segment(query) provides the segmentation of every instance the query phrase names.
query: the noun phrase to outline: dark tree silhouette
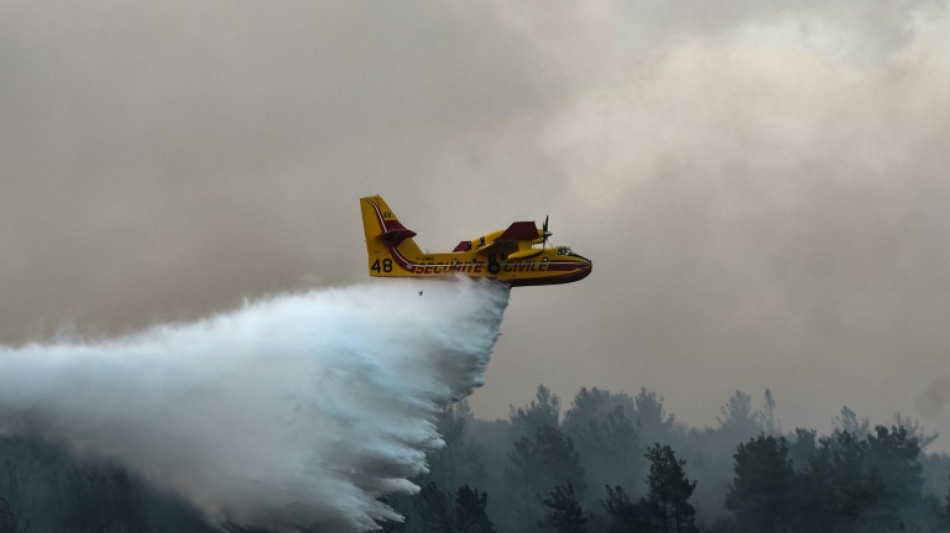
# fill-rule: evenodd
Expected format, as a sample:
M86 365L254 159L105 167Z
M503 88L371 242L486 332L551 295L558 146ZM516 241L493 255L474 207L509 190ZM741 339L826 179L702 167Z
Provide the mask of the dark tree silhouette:
M579 456L571 438L566 436L556 427L541 427L536 430L534 439L522 438L515 442L514 449L509 455L513 477L517 481L523 484L534 494L545 494L558 484L571 483L579 493L583 492L585 472L580 465Z
M579 494L583 491L585 474L572 440L555 427L545 426L536 429L534 440L523 437L516 441L512 450L509 454L509 467L507 471L507 477L516 497L516 514L533 524L537 520L528 518L539 515L540 495L548 493L556 486L570 482Z
M588 420L586 424L575 430L574 435L579 453L588 479L592 484L607 485L622 483L630 483L643 478L643 456L640 450L638 436L635 428L622 405L618 405L611 411Z
M478 484L482 483L487 475L485 467L476 448L466 441L466 428L471 415L467 402L463 401L446 407L438 416L436 423L438 432L442 437L445 445L427 455L431 472L427 479L435 482L440 486L451 492L461 485ZM426 479L422 479L419 484L424 484Z
M555 530L572 528L615 533L695 531L694 521L702 521L705 532L862 533L950 531L950 492L947 488L950 455L922 452L936 436L924 433L915 421L898 416L892 425L874 426L845 407L834 421L838 429L826 437L805 428L784 436L765 432L770 425L768 393L764 410L752 411L747 395L737 393L723 409L718 428L688 429L663 410L662 398L644 389L635 397L594 388L581 391L559 425L561 402L542 385L530 406L512 410L511 419L487 421L474 419L462 402L440 414L435 422L447 445L428 454L431 473L412 480L425 488L417 495L390 494L384 500L407 520L381 524L385 531L456 533L486 533L496 531L538 531L546 516ZM262 533L266 531L231 523L209 524L200 511L174 495L155 489L129 471L107 464L79 463L65 451L35 438L0 436L0 533L61 532L215 531ZM637 447L649 436L665 436L668 446L653 445L645 456ZM679 456L689 459L693 480L687 478ZM610 486L595 496L584 486ZM739 439L739 434L754 426L757 433ZM725 494L733 513L722 514ZM484 486L477 482L484 464Z
M422 488L415 502L416 509L419 517L422 530L427 533L452 533L454 525L452 514L447 498L434 482L430 482Z
M495 529L488 517L486 512L487 502L487 494L465 485L459 488L456 494L455 519L456 531L460 533L494 533Z
M763 428L766 434L774 434L780 431L775 415L775 411L776 403L773 395L770 389L766 387L764 394L764 401L763 408L758 412L756 417Z
M751 398L747 393L737 390L733 396L729 399L727 404L721 407L721 417L717 418L722 432L736 436L740 441L751 437L763 430L759 423L760 413L753 412Z
M645 388L641 388L639 393L633 398L634 409L631 417L638 429L642 440L648 442L668 441L675 429L675 417L671 414L666 413L663 403L664 398Z
M794 473L788 455L788 447L784 437L761 435L738 446L734 459L735 478L731 484L726 499L726 508L736 510L736 518L739 524L751 531L769 531L788 521L789 509L789 498L792 492Z
M650 464L647 482L649 492L647 500L664 533L674 531L678 533L695 531L695 509L688 501L696 486L696 482L690 482L686 477L684 468L686 461L678 460L670 446L657 444L648 448L645 455Z
M584 514L583 510L576 497L573 486L569 481L566 486L559 485L551 492L549 497L543 500L544 505L550 508L551 512L545 519L541 521L541 525L547 529L563 533L582 533L586 531L586 525L590 520L590 516Z
M796 428L795 433L795 437L792 441L787 442L788 456L792 463L793 469L797 472L802 472L807 468L810 458L816 454L818 449L818 444L817 433L815 430L800 428Z
M840 432L850 433L855 436L862 436L867 434L870 428L870 424L867 418L858 418L855 412L846 406L843 406L839 415L833 419L833 426Z
M607 497L602 503L609 516L609 533L638 533L651 531L650 511L647 502L642 498L637 502L633 502L620 486L613 488L606 486Z
M517 408L511 407L510 422L513 433L516 438L523 437L532 437L539 427L551 427L558 428L560 419L560 400L558 396L551 394L550 390L542 384L538 386L536 397L527 408Z
M917 504L921 498L921 488L923 484L922 473L923 468L919 461L921 451L917 438L908 433L908 429L902 426L889 428L878 425L867 438L869 458L885 486L889 495L899 504Z
M829 437L821 437L818 451L811 459L805 477L805 494L800 506L808 513L802 519L807 527L829 530L840 528L858 528L874 520L868 515L886 494L884 484L870 465L867 442L846 431L837 430Z

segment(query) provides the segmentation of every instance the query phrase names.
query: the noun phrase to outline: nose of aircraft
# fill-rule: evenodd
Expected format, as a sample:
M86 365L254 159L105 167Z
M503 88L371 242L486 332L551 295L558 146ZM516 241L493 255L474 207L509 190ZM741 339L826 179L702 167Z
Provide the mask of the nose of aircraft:
M586 258L582 258L584 266L580 270L577 279L578 280L582 279L586 277L591 273L592 269L592 261Z

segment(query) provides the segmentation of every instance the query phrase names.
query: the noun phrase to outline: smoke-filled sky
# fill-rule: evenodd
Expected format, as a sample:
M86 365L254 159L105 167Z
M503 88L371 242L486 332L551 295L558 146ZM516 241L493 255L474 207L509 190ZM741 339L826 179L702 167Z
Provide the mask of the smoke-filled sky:
M495 418L528 401L540 381L568 399L584 385L636 392L642 385L666 397L667 408L690 425L714 424L720 407L737 388L755 395L771 387L784 428L807 425L824 431L842 405L885 423L898 410L945 434L933 448L950 449L950 444L950 288L950 31L947 2L608 2L324 2L170 1L152 5L107 0L91 3L6 0L0 8L0 342L10 345L62 335L104 337L160 322L189 320L282 290L360 282L367 276L358 197L381 193L424 248L439 251L517 220L550 218L555 243L571 245L596 264L592 276L573 285L515 290L483 388L471 398L477 415Z

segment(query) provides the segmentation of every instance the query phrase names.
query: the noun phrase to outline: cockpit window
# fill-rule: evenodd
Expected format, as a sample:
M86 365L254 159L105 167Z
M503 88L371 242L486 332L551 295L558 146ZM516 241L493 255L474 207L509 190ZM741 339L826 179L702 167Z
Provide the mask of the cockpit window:
M556 249L556 253L561 256L568 256L584 260L589 262L589 259L581 255L576 253L569 247L559 247Z

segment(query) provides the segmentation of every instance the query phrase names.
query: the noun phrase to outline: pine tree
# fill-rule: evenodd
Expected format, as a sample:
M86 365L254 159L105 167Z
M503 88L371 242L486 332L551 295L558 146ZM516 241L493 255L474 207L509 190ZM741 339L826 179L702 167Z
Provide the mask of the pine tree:
M483 463L475 447L466 442L467 424L472 417L467 402L463 401L446 407L436 419L437 429L443 440L444 446L427 454L427 458L430 466L430 474L419 483L423 484L429 480L434 481L447 490L452 491L463 484L478 484L483 482L487 474Z
M747 393L737 390L729 400L727 404L721 407L722 416L717 418L721 430L725 433L736 435L741 439L749 438L760 432L762 428L759 422L760 414L752 411L751 397Z
M487 494L465 485L459 488L456 494L455 519L456 530L460 533L494 533L495 529L488 517L486 512L487 502Z
M551 492L549 497L543 500L544 505L552 509L551 513L542 521L541 525L551 530L563 533L582 533L586 531L586 525L590 520L590 515L585 515L576 497L572 483L568 482L566 486L559 485Z
M866 440L860 440L853 434L846 432L837 432L833 434L834 444L830 439L826 442L835 448L831 459L832 469L832 483L840 497L837 502L838 514L848 521L854 522L861 518L885 496L886 490L876 471L871 469L868 459L868 444Z
M917 504L921 499L921 490L923 483L922 473L923 468L919 461L921 450L917 438L909 434L907 428L902 426L889 428L878 425L868 437L868 452L871 463L880 476L890 496L895 499L897 504Z
M650 522L647 502L642 498L637 502L633 502L620 486L613 488L606 486L607 497L602 503L609 516L609 533L637 533L650 531Z
M536 397L527 408L511 408L510 423L515 437L532 437L538 428L545 427L559 427L560 415L560 400L558 396L553 394L543 384L538 386Z
M764 429L766 434L773 434L780 431L775 418L775 411L776 403L773 395L770 389L766 387L764 395L764 401L763 408L758 412L756 417Z
M434 482L430 482L422 488L418 497L414 502L421 522L422 530L428 533L452 533L454 524L450 506L445 495Z
M663 404L664 398L645 388L642 388L633 400L634 408L630 416L637 426L642 440L646 442L662 440L667 441L672 435L675 429L675 416L667 413Z
M622 405L617 405L614 409L600 416L594 417L586 421L586 425L576 428L574 435L579 453L583 462L588 480L597 485L610 485L642 477L644 466L643 456L639 444L637 431Z
M506 474L514 498L511 507L515 521L520 522L519 528L528 528L535 524L540 516L541 508L540 504L541 496L552 490L555 486L570 482L579 493L583 491L585 471L581 466L579 457L572 440L555 427L545 426L536 429L534 439L523 437L517 440L508 455L509 463Z
M688 501L697 484L688 480L684 472L685 461L677 459L670 446L657 443L647 449L646 457L650 464L649 474L647 482L649 491L647 500L664 533L674 531L678 533L695 531L694 519L696 510Z
M546 426L537 428L534 440L523 437L515 442L513 450L509 453L510 467L508 471L509 481L521 491L524 499L529 502L560 484L571 483L579 493L583 491L585 471L580 465L579 456L570 437L566 437L558 428Z
M886 497L885 487L870 461L867 442L846 431L835 430L831 436L821 438L817 452L809 461L809 468L803 473L804 491L800 505L804 512L800 518L801 524L812 529L831 530L840 529L855 530L876 521L870 512Z
M788 513L788 501L791 494L794 474L788 455L788 448L785 438L761 435L739 445L734 456L735 464L735 477L730 486L726 499L726 507L737 511L737 521L752 531L765 531L786 520Z

